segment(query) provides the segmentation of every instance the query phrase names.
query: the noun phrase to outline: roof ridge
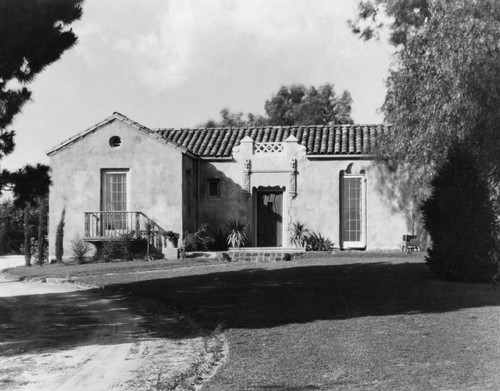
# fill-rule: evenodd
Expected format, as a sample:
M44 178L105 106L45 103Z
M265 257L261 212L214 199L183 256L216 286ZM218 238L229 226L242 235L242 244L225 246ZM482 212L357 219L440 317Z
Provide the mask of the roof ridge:
M304 128L319 128L350 127L390 127L390 124L376 123L370 124L343 124L321 125L266 125L252 126L230 127L232 126L224 127L172 127L152 128L149 129L154 132L168 131L199 130L197 131L212 130L230 130L270 128L273 129L281 129Z

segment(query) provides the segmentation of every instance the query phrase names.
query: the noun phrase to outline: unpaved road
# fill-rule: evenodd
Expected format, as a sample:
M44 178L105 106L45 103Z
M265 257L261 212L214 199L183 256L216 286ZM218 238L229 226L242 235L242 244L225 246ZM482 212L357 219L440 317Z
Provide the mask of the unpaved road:
M177 373L185 371L202 354L204 347L203 339L194 325L181 321L175 316L158 315L153 304L149 303L150 308L144 308L144 303L133 302L122 296L104 296L90 290L70 285L58 285L36 282L19 282L10 280L0 274L0 390L129 390L154 389L158 382L164 382ZM0 257L0 269L23 263L23 257Z

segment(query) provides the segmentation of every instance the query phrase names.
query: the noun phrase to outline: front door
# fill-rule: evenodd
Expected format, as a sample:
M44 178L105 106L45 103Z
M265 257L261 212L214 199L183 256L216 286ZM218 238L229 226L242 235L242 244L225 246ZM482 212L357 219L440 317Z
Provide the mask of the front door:
M257 246L262 247L278 247L282 246L282 225L283 195L283 191L279 190L267 191L257 191L257 205L256 209L257 213Z

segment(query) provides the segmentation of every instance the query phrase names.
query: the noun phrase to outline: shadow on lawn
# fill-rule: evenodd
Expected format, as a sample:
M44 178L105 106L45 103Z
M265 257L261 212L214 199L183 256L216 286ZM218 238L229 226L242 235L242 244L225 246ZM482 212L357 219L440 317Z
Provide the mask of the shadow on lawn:
M311 265L273 270L249 269L153 280L110 286L111 293L103 296L101 291L86 291L10 297L0 303L0 357L29 351L59 349L82 345L131 342L137 339L164 338L178 339L199 336L204 331L195 328L186 320L178 318L171 310L193 317L205 328L212 329L221 323L233 328L265 328L294 323L303 323L317 320L346 319L355 317L454 311L464 308L500 305L500 289L495 290L492 285L454 283L439 281L433 278L424 263L357 263L346 265ZM103 305L102 300L112 300L112 306ZM134 293L132 297L122 294L117 291ZM4 304L9 300L13 302L10 308ZM22 309L21 313L12 309L16 307ZM143 300L150 297L156 301Z
M137 295L159 300L170 308L193 317L205 327L212 328L223 322L227 327L240 328L266 328L292 323L300 323L330 319L343 319L356 317L454 311L463 308L500 305L500 290L495 290L493 285L454 283L435 280L424 263L358 263L349 265L305 266L273 270L253 269L146 281L114 286Z

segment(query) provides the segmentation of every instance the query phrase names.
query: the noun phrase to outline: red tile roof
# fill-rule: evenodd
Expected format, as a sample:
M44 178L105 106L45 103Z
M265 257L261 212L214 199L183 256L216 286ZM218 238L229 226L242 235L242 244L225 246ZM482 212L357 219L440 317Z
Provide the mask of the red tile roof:
M231 156L232 148L239 145L242 138L249 135L255 142L284 142L291 134L298 139L298 143L306 147L306 155L347 155L351 154L366 155L373 154L374 146L377 138L388 130L388 126L380 125L334 125L330 126L275 126L244 128L212 128L158 129L153 132L166 141L185 148L194 155L210 158L222 158Z

